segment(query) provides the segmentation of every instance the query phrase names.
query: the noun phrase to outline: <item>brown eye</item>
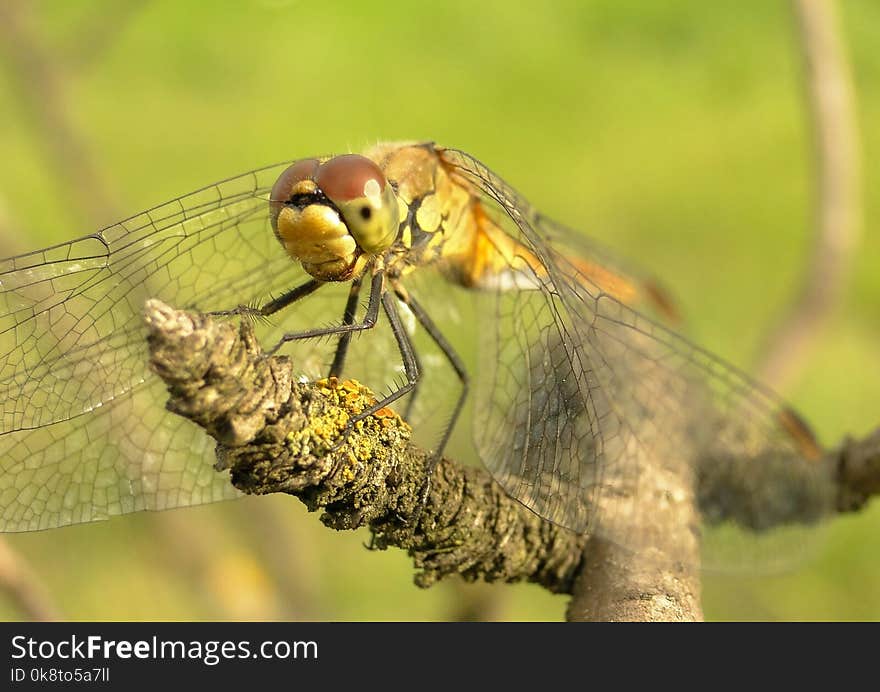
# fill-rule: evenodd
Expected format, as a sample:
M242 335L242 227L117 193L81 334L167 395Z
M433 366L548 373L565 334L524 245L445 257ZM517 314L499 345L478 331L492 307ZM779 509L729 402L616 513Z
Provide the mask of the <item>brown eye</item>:
M304 159L294 163L282 172L272 188L270 199L270 207L273 220L277 217L285 203L289 201L293 187L300 181L313 179L320 163L315 159Z
M334 157L320 166L315 176L315 182L328 198L336 202L345 202L360 198L375 196L384 190L386 183L383 173L373 161L362 156L353 154L347 154Z
M372 211L371 207L367 206L360 207L360 214L363 220L369 220L372 215Z

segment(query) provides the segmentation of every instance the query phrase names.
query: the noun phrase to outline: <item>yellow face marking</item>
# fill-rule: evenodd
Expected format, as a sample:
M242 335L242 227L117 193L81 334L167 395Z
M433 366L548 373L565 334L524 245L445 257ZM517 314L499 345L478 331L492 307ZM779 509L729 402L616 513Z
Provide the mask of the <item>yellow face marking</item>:
M283 172L274 185L270 197L271 219L276 236L292 258L298 260L309 274L323 281L344 281L352 278L363 264L360 259L364 254L376 258L392 246L398 234L400 206L394 191L375 161L360 155L348 154L334 157L322 162L317 159L308 159L294 163Z

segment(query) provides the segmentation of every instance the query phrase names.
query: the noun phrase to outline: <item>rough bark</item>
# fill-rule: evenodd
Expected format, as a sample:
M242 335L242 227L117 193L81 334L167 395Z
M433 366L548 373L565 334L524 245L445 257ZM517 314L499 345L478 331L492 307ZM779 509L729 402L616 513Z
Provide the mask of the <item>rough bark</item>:
M167 408L196 422L217 440L217 471L228 471L234 486L248 494L282 492L297 496L311 511L321 511L321 522L339 531L368 525L376 548L398 547L409 551L419 572L415 581L427 587L448 574L459 574L468 580L536 582L554 592L570 592L586 539L543 521L507 495L480 469L464 468L444 458L434 467L424 504L422 498L431 461L428 453L409 444L410 427L388 408L360 422L341 440L348 419L376 401L367 389L352 381L297 382L291 361L285 356L265 356L246 321L239 327L198 314L172 310L155 300L147 305L152 367L168 383L170 396Z
M346 431L347 421L375 401L370 391L354 381L299 382L289 357L264 354L247 320L237 325L194 312L178 311L152 299L146 309L152 367L169 386L168 408L201 426L218 441L216 470L229 472L232 483L243 492L253 494L283 492L297 497L329 527L340 530L369 526L375 548L397 547L409 552L417 569L416 584L427 587L449 574L458 574L468 580L536 582L554 593L574 594L567 613L570 620L700 620L698 498L723 486L728 498L753 494L763 481L753 476L738 485L735 475L692 478L686 470L659 464L640 479L639 512L626 515L652 536L647 549L636 554L598 536L579 536L543 520L507 495L485 471L442 459L434 467L425 494L427 475L433 464L429 453L410 444L410 427L390 409L383 409ZM818 461L826 470L838 512L859 509L880 487L880 430L864 440L850 440ZM622 486L603 502L633 503ZM670 562L664 555L684 557ZM779 472L767 464L767 473Z

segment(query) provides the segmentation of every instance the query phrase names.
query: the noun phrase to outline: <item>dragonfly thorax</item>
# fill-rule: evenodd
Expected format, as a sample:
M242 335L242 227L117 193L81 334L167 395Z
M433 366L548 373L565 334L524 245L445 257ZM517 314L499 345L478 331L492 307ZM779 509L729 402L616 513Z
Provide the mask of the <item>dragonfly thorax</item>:
M359 273L369 257L382 253L392 245L397 235L399 224L399 207L394 191L376 164L366 157L351 154L334 157L322 163L315 159L307 159L294 163L280 175L272 190L270 202L272 224L276 236L291 257L299 261L309 274L323 281L345 281Z

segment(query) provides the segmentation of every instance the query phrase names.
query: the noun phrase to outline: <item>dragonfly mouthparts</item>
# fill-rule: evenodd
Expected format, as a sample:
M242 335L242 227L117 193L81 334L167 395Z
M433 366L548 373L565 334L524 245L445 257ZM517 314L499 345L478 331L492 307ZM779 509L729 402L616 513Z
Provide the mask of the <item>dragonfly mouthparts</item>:
M298 209L303 209L308 206L314 204L319 204L327 206L333 209L341 216L339 211L328 197L321 190L317 190L312 192L298 193L291 196L285 205L294 207Z

